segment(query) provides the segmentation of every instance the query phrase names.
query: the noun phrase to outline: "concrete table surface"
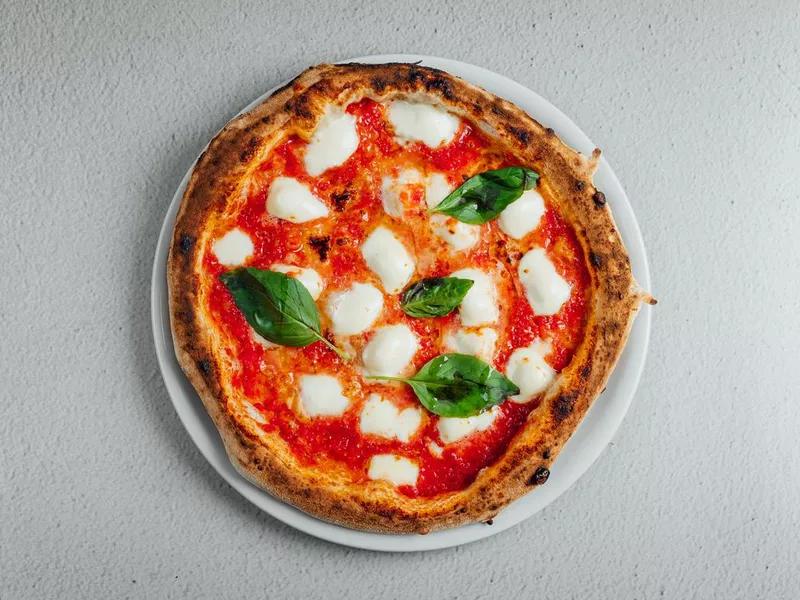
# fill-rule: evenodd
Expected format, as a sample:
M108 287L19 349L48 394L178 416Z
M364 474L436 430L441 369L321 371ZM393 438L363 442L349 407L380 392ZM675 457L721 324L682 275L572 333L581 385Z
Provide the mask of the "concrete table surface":
M800 596L800 68L800 9L796 2L526 2L252 2L58 2L6 0L0 11L0 598L295 598L796 598ZM475 63L513 78L543 95L575 120L604 152L629 193L649 251L657 306L648 363L633 407L611 446L582 479L553 505L516 528L465 547L423 554L393 555L351 550L302 535L263 514L232 491L201 457L176 417L157 368L149 327L149 278L157 233L174 190L203 145L235 112L262 92L314 63L387 52L425 53Z

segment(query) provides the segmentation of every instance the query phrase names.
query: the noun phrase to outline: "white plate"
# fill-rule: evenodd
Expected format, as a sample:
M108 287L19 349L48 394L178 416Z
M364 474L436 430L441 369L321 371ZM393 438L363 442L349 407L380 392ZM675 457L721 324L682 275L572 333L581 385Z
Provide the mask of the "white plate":
M192 169L184 177L171 203L159 237L152 277L152 321L157 356L167 389L181 420L200 451L227 482L251 502L272 516L308 534L333 542L357 548L385 551L410 551L438 549L460 545L487 537L508 529L541 510L565 491L590 467L613 437L630 405L644 366L649 337L651 317L649 309L645 306L637 318L622 356L600 401L594 404L553 465L547 484L538 487L500 513L492 525L476 524L425 535L391 535L360 532L321 521L275 499L239 476L230 463L217 432L189 381L184 376L176 360L170 330L166 280L166 262L175 216ZM479 67L448 59L411 55L382 55L356 58L345 62L383 63L388 62L416 62L441 69L470 81L516 104L546 126L552 127L567 144L587 155L595 147L585 134L568 118L548 102L530 90L507 78ZM608 163L603 158L593 179L597 188L604 191L630 255L634 275L644 289L650 290L650 280L645 250L639 228L626 194ZM270 94L271 90L241 111L249 111Z

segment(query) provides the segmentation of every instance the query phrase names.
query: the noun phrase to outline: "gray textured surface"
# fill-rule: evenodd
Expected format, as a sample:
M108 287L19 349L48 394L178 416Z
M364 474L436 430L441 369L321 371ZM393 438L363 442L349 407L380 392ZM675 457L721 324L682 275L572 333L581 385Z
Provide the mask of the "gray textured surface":
M800 400L800 13L796 2L592 2L572 4L518 1L465 5L427 0L387 6L370 3L208 2L202 5L183 0L160 8L154 3L3 2L0 6L0 333L0 597L305 597L796 598L800 593ZM649 362L636 400L614 443L589 472L554 505L515 529L466 547L426 554L390 555L348 550L297 533L256 510L226 486L195 449L172 410L157 369L149 326L149 276L157 232L174 189L202 145L236 111L260 93L312 63L392 50L442 55L479 64L527 84L565 111L601 146L632 198L650 254L657 306Z

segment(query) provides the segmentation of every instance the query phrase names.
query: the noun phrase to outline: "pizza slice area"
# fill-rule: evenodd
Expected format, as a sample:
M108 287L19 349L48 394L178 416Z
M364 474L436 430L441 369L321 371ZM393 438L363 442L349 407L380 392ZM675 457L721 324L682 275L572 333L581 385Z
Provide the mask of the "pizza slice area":
M236 209L212 224L202 259L201 303L210 316L230 364L230 384L262 431L278 434L303 464L347 469L355 483L385 482L407 496L432 496L465 488L503 453L582 341L589 293L589 277L585 257L573 231L559 213L545 176L489 223L472 224L430 210L476 174L520 165L470 122L437 106L400 100L384 103L366 99L341 107L328 107L309 140L290 133L251 175ZM348 362L320 341L295 349L264 340L248 323L218 276L240 265L284 273L303 284L318 308L322 334L353 358ZM409 385L366 378L371 376L411 377L431 359L448 352L476 356L502 373L518 387L520 393L476 416L440 417L423 408ZM438 318L415 318L402 311L401 291L422 278L456 277L474 282L456 310Z

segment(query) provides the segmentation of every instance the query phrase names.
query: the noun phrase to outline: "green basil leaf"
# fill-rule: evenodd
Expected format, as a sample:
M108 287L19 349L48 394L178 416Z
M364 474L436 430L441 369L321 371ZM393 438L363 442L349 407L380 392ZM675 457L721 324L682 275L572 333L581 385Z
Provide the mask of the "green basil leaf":
M237 306L242 312L250 326L260 335L269 341L280 345L292 347L304 347L316 341L322 341L347 361L348 356L321 335L319 313L315 303L307 289L297 280L281 273L249 267L240 267L220 275L220 280L229 290Z
M483 224L495 218L508 206L519 198L523 192L536 186L539 176L535 171L521 167L511 167L503 169L483 172L472 177L447 196L429 212L446 214L463 222L476 225Z
M404 382L411 386L420 401L430 412L445 417L468 417L481 414L493 406L501 404L507 398L520 392L518 387L490 365L473 356L461 354L443 354L426 363L414 377L408 379L395 377L371 376L366 378L399 381Z
M472 280L450 277L436 277L423 279L413 283L405 289L401 297L401 308L408 316L423 318L440 317L448 314L458 307L473 284Z

